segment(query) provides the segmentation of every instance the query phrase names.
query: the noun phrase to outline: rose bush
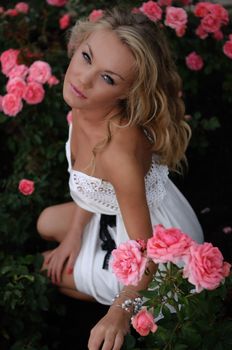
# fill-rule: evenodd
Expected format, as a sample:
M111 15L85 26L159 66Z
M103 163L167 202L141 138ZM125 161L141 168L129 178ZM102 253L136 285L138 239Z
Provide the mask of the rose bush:
M152 348L167 349L175 349L180 347L184 349L211 349L212 339L218 342L218 333L213 334L209 333L222 322L226 330L227 338L221 341L221 348L228 350L232 343L232 321L230 317L226 318L224 313L220 308L226 298L225 287L226 283L231 289L232 285L231 263L225 262L219 249L210 243L198 244L178 228L165 228L161 225L155 225L153 235L148 241L146 249L132 239L122 245L127 254L121 254L121 246L113 251L112 269L119 281L123 280L125 285L137 285L141 278L136 277L140 274L140 265L137 266L137 275L134 265L132 269L124 269L125 264L129 266L134 260L134 245L139 248L136 254L138 262L143 259L148 263L149 259L156 263L161 263L152 278L147 290L139 292L144 298L143 306L131 319L132 326L141 337L137 339L137 348L135 339L129 336L131 343L126 349ZM211 322L210 329L206 328L210 318ZM186 323L189 327L186 334ZM150 273L147 267L146 274ZM210 341L206 338L210 336Z
M9 0L0 3L0 145L1 149L0 242L0 349L5 350L65 349L67 345L67 335L74 338L73 342L80 344L87 329L82 318L80 325L81 338L77 338L75 314L79 315L80 311L73 312L78 301L70 301L70 312L67 300L62 300L57 292L39 272L41 258L36 253L53 247L51 242L46 243L39 238L36 229L36 221L40 212L49 205L69 201L67 169L64 147L67 136L67 128L72 116L62 97L62 83L68 63L67 50L67 37L69 29L79 17L86 16L92 21L103 15L103 10L118 3L127 4L135 12L141 11L158 21L168 36L179 72L183 80L183 88L180 94L186 103L186 120L191 124L193 135L188 153L189 167L190 171L183 181L173 176L173 180L180 186L190 200L200 218L207 241L219 244L224 256L231 261L232 244L231 239L231 171L228 165L231 161L231 134L232 86L231 82L232 68L232 42L231 7L223 7L222 1L212 5L207 2L184 0L132 1L101 0L97 3L83 0L41 1L32 0L23 2ZM197 297L203 299L199 309L209 308L206 314L210 316L209 303L204 304L204 298L212 298L212 307L231 310L228 303L215 302L215 295L220 287L206 295L204 290ZM25 195L19 191L19 183L23 178L33 182L35 190L31 194ZM223 322L212 335L202 320L198 329L204 329L215 339L216 333L220 339L223 329ZM165 250L170 253L171 241L165 241ZM183 332L193 334L187 323ZM153 335L162 334L161 319L160 326ZM92 303L88 313L94 318ZM190 277L199 282L197 274ZM28 73L33 71L32 67L36 67L36 73ZM228 338L225 327L224 339Z

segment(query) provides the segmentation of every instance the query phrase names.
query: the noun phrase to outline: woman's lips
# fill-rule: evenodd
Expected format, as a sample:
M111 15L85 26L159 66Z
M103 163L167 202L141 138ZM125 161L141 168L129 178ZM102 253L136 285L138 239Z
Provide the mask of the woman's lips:
M79 97L86 99L87 97L76 87L71 83L70 84L71 88L74 93Z

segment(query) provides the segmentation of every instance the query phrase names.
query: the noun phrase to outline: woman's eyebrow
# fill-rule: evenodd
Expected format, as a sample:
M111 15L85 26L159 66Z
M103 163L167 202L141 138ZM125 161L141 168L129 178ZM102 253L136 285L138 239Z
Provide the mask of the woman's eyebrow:
M109 70L105 70L105 72L111 74L116 75L123 80L126 80L119 74ZM90 45L87 43L87 45L89 49L90 54L92 59L94 58L93 52Z

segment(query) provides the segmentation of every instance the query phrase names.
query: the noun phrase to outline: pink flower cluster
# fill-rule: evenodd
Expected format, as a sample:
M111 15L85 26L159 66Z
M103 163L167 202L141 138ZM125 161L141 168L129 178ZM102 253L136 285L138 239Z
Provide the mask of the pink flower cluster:
M182 276L195 286L197 293L205 288L210 290L218 287L225 277L229 276L231 264L223 261L223 257L219 249L215 247L210 243L198 244L187 235L177 228L165 228L161 225L154 226L153 236L147 242L147 247L146 255L140 244L132 239L127 242L122 244L112 252L113 256L112 267L114 272L119 280L126 285L132 284L137 285L145 270L148 259L152 259L156 263L165 263L170 262L177 264L181 262L185 264Z
M196 34L202 39L206 39L209 34L213 34L214 38L217 40L219 40L223 38L223 34L221 30L221 26L228 24L229 20L229 16L228 12L222 5L218 4L213 4L209 2L199 2L195 7L194 12L195 16L202 18L200 24L196 30Z
M45 94L43 84L47 83L50 86L55 85L59 83L58 79L52 75L50 64L40 60L36 61L29 67L23 64L18 64L19 50L14 49L10 49L3 52L0 57L2 72L8 79L6 86L6 95L1 96L1 108L6 115L11 116L15 116L22 110L23 106L22 100L31 105L39 103L43 101Z
M126 285L137 285L145 271L146 265L149 259L153 260L156 264L163 263L171 263L184 265L182 272L183 278L187 278L189 282L195 286L195 291L198 293L205 289L212 290L217 288L220 284L230 273L231 265L224 261L222 254L218 248L209 243L198 244L179 229L174 227L164 229L163 225L155 225L153 235L147 242L141 241L130 240L122 244L112 252L113 259L111 264L113 271L119 280ZM132 325L141 336L145 336L152 332L156 332L157 328L152 312L148 310L144 305L139 312L132 318Z
M166 5L166 13L165 22L164 20L165 25L170 27L174 29L176 31L176 35L180 37L184 35L186 30L188 17L187 18L187 13L183 8L175 7L171 6L172 2L172 0L160 0L156 2L150 0L150 1L143 3L141 7L137 9L138 8L135 8L131 11L135 13L140 12L141 12L145 15L151 20L156 22L157 21L161 20L162 18L163 11L161 7Z
M16 4L14 8L12 8L5 10L1 5L0 10L0 14L3 14L7 16L13 17L17 16L21 13L22 14L27 14L29 11L29 5L27 3L23 2L20 2Z

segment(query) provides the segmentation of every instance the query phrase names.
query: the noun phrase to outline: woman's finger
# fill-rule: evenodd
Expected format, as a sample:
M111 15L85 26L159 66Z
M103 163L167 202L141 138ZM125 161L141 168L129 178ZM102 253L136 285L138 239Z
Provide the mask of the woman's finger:
M124 335L122 333L118 333L115 338L115 340L114 345L112 350L120 350L123 344L124 340Z
M45 256L44 261L47 266L50 262L56 251L56 249L53 250Z
M61 283L61 279L62 271L63 271L65 262L67 258L63 258L59 260L58 261L56 266L55 277L56 281L59 285Z
M96 332L95 329L95 328L93 328L90 333L90 335L88 343L88 349L91 350L100 350L101 348L101 346L104 340L104 334L100 332Z
M68 274L72 274L73 272L74 266L76 259L76 255L73 253L72 253L69 258L67 263L66 270Z
M112 350L113 348L114 343L114 339L112 338L110 339L105 339L102 349L103 350Z

